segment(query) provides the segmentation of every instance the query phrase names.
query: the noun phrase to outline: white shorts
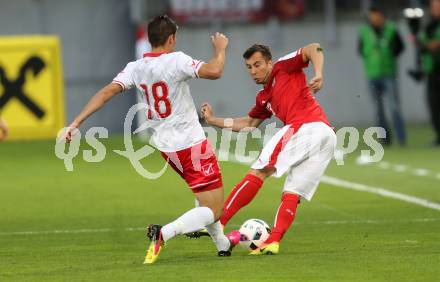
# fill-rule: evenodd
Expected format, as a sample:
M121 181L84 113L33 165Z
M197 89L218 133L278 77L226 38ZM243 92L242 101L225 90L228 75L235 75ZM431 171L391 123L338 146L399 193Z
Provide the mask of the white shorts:
M336 143L336 134L328 125L322 122L307 123L302 125L296 133L290 125L285 126L270 139L264 147L257 161L252 165L252 169L261 169L274 167L276 170L274 174L275 177L281 177L285 172L289 172L284 185L283 192L290 192L298 195L309 201L311 200L318 186L320 180L325 170L333 156Z

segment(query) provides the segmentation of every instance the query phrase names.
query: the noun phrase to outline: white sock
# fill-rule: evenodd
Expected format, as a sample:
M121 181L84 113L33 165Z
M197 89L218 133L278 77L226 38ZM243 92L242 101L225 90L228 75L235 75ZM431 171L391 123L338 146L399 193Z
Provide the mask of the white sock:
M162 227L161 231L162 233L163 240L166 241L178 235L197 231L214 222L214 215L211 209L207 207L198 207L188 211L180 217L174 221Z
M230 242L226 236L224 235L222 226L219 220L218 222L213 223L210 225L206 226L207 230L216 246L218 251L225 250L229 250L230 246ZM196 207L200 207L200 203L196 198L195 200L195 205Z
M216 246L218 251L224 251L229 250L230 246L230 242L226 236L224 235L222 226L221 225L220 221L216 221L218 222L213 223L210 225L206 226L207 230Z

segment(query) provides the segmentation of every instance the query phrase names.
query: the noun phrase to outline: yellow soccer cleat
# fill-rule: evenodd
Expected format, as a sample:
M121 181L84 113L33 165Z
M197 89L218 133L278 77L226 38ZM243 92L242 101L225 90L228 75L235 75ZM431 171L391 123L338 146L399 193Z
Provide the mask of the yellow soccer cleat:
M147 231L147 236L150 240L150 244L148 248L147 253L145 257L144 264L152 264L158 259L160 252L164 245L164 242L162 238L161 231L162 226L158 225L149 225Z
M249 253L249 255L274 255L279 253L279 242L274 242L267 244L263 244L261 247L254 250Z

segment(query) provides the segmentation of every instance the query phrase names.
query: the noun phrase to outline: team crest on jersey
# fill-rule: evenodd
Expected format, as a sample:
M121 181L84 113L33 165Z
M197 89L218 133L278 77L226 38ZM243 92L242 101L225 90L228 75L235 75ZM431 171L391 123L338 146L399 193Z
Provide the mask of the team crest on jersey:
M213 164L207 164L203 166L202 165L202 170L205 176L209 176L215 173L214 169Z

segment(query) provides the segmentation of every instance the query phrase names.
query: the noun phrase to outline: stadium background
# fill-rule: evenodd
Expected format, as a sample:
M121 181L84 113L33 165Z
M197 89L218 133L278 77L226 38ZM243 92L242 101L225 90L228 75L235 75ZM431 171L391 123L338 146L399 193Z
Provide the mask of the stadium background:
M313 202L301 204L295 223L284 239L280 255L272 257L248 258L244 250L237 249L228 261L217 260L211 240L192 241L183 237L169 242L158 263L150 267L141 265L145 251L144 226L149 223L165 223L193 206L193 198L182 180L170 170L158 180L147 180L138 175L128 161L111 150L124 148L122 137L124 117L136 99L134 91L119 95L82 126L83 134L91 125L109 128L110 138L101 140L107 148L107 156L102 163L89 163L82 159L83 150L92 149L86 143L82 143L80 154L73 160L75 172L67 172L62 161L54 155L54 139L27 141L8 140L0 143L0 281L128 281L148 279L154 281L436 281L440 275L438 266L440 259L440 161L440 151L427 145L434 139L429 124L423 83L417 84L406 75L407 69L414 67L414 49L408 38L409 31L402 15L402 8L421 5L428 15L427 1L393 1L380 1L390 18L396 21L407 46L400 60L399 84L404 117L408 125L408 143L406 147L386 147L384 159L381 163L360 166L357 160L363 145L345 158L345 165L339 166L332 162ZM257 87L249 78L241 59L242 51L255 41L271 45L275 59L310 42L319 42L325 49L325 85L317 97L336 127L353 126L361 130L374 124L374 112L357 47L358 30L371 1L329 0L288 1L304 8L303 12L279 22L273 18L257 22L250 21L230 23L218 19L205 23L180 23L176 48L200 59L208 60L211 54L210 33L220 30L229 36L230 44L224 77L216 82L190 81L196 105L209 100L220 116L234 116L246 113L254 102ZM60 37L66 114L65 121L67 125L97 90L108 82L134 57L138 25L159 13L170 12L168 4L180 1L52 0L0 0L0 35L54 35ZM269 179L253 203L232 219L230 228L236 228L246 219L258 217L271 224L278 205L283 180ZM220 162L227 194L243 176L249 167L231 162ZM141 162L150 170L158 171L164 162L157 152ZM258 149L262 144L249 142L247 149ZM143 146L143 142L135 140L136 149ZM182 0L186 3L201 3L205 1ZM223 1L242 4L248 1Z
M224 78L213 83L203 81L191 82L196 105L200 105L204 101L210 101L220 115L232 116L241 113L246 113L254 102L254 97L258 87L249 79L241 59L242 52L252 43L261 42L270 45L275 59L310 42L319 42L324 46L326 53L325 78L325 87L318 98L328 113L330 118L337 126L358 125L370 125L375 118L360 58L357 54L357 42L359 26L364 23L364 14L369 1L336 1L304 1L305 7L304 15L296 19L278 24L273 19L266 22L252 24L246 23L225 23L220 20L204 24L181 25L178 35L177 48L197 58L208 60L212 54L208 35L217 30L221 30L231 38ZM56 34L61 38L64 72L67 120L71 121L90 97L103 85L111 80L134 56L137 24L156 14L167 11L166 1L120 1L93 1L81 0L77 1L21 0L19 1L1 1L0 18L0 33L4 35L27 34ZM414 53L412 43L405 39L406 49L400 61L400 75L399 85L404 116L406 121L413 123L428 122L428 115L426 109L423 85L414 83L406 74L406 70L414 65ZM126 93L89 120L84 126L98 125L106 127L112 132L121 132L123 119L128 109L135 100L135 95ZM399 29L406 39L409 32L401 11L409 4L404 1L387 1L386 6L391 18L397 21ZM334 5L334 14L331 6Z

